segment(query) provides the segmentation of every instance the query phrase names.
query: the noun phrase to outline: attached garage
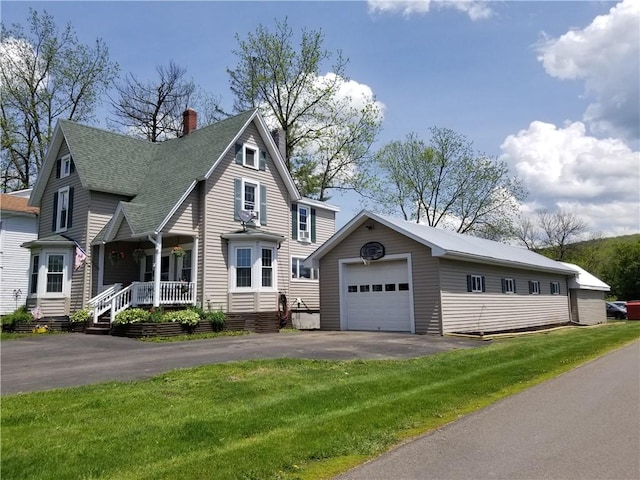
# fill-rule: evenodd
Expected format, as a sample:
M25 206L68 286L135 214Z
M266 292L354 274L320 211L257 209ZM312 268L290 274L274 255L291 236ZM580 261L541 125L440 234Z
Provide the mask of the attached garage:
M343 329L348 330L414 332L413 319L413 307L410 269L408 257L364 264L362 260L350 261L342 261L341 266L342 287L340 294L343 313Z

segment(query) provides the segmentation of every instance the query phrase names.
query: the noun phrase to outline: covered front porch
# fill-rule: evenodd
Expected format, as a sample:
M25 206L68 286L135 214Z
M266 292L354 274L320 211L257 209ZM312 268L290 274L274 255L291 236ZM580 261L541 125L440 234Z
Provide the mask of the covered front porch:
M112 324L117 314L130 307L156 307L197 305L197 259L198 237L182 235L163 236L159 234L142 238L134 238L102 243L94 246L94 256L98 261L98 268L94 270L96 274L94 296L88 301L94 322L109 316L109 320Z

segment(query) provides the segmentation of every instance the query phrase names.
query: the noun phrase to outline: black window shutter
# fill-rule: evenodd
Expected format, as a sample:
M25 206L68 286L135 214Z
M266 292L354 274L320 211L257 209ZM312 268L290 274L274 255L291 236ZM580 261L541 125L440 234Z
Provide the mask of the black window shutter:
M75 171L75 165L72 157L70 160L70 174L74 173Z
M237 178L234 181L234 220L240 220L239 212L242 208L242 194L241 179Z
M503 278L501 280L502 293L505 293L506 291L506 280L507 279Z
M482 292L486 292L485 277L486 276L482 276L481 279L482 288Z
M296 204L292 204L291 210L292 214L292 239L297 241L298 237L297 235L298 231L298 217L297 213L298 213Z
M57 229L58 206L58 192L56 192L55 194L54 192L53 203L53 215L52 226L52 230L54 233Z
M67 220L67 228L71 228L72 226L73 201L74 192L74 188L70 186L69 193L68 201Z
M467 275L467 292L472 292L472 277L471 275Z
M532 294L533 292L533 282L531 281L528 282L529 290L529 294Z
M311 239L312 243L316 243L316 210L312 208L311 211Z
M267 187L263 185L260 189L260 221L261 225L267 225Z
M264 171L266 170L266 164L267 152L261 150L260 153L259 170Z
M242 165L243 163L243 159L242 144L236 142L235 147L235 160L236 164Z
M56 162L56 178L60 178L61 172L61 166L62 160L60 159L59 158Z
M517 293L516 280L514 277L513 282L513 292L514 294Z
M553 285L553 282L550 282L550 293L553 294L553 287L554 289Z

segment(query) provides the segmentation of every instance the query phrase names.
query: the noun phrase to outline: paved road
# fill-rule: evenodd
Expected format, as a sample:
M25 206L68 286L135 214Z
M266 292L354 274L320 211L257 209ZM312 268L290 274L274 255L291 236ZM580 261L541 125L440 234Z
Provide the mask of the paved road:
M129 338L75 334L45 335L1 342L0 390L3 395L81 385L114 380L132 380L149 377L173 369L230 361L281 357L342 360L359 358L378 359L417 357L454 349L477 347L487 344L476 340L419 335L366 332L325 332L312 331L289 334L255 334L239 337L228 337L161 344L144 342Z
M410 479L491 479L636 480L640 479L640 341L630 345L551 380L508 398L396 449L337 478L341 480Z

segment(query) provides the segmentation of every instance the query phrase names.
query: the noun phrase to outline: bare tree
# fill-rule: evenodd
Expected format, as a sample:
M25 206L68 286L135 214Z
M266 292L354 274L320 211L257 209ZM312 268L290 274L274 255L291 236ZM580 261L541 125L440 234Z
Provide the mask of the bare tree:
M541 234L537 222L530 217L526 216L520 216L514 226L514 237L530 250L537 250L541 245Z
M182 114L188 107L196 107L197 102L205 107L205 113L199 118L207 123L217 120L222 115L217 98L206 95L198 88L192 80L186 78L186 68L181 67L171 61L168 66L159 66L155 69L159 77L155 80L140 81L133 74L129 73L122 82L116 84L116 88L119 98L111 101L115 118L111 124L126 128L127 133L142 137L152 142L162 141L168 138L181 136L182 130Z
M319 68L322 63L331 59L332 54L322 48L324 38L321 32L303 30L299 47L293 45L293 31L286 20L277 23L273 32L260 25L242 41L238 36L239 49L233 52L239 57L236 69L228 69L232 92L236 95L235 106L236 111L258 108L273 127L285 131L285 162L302 194L325 200L330 189L352 188L362 179L360 168L380 127L380 113L373 97L349 98L342 90L348 80L345 75L347 62L338 52L330 74L319 76Z
M503 238L509 234L518 203L524 196L524 192L518 180L510 176L505 163L474 152L471 143L464 136L447 129L432 127L431 132L431 142L427 145L414 134L409 134L404 142L396 141L386 145L375 156L375 167L371 173L370 184L365 193L372 208L389 212L400 210L406 220L452 229L460 233L470 233L495 239Z
M587 223L574 213L562 210L558 210L555 214L548 211L541 211L538 215L538 222L543 234L543 245L553 250L555 260L560 261L564 260L572 242L576 240L586 229Z
M110 61L107 46L98 38L93 46L80 43L70 23L60 31L51 16L45 11L42 15L31 9L28 21L28 34L21 25L15 24L8 28L3 24L0 46L0 92L2 99L0 106L1 144L2 150L0 158L4 191L26 188L33 184L42 164L56 121L62 118L76 121L89 122L93 120L93 109L117 74L119 65Z

